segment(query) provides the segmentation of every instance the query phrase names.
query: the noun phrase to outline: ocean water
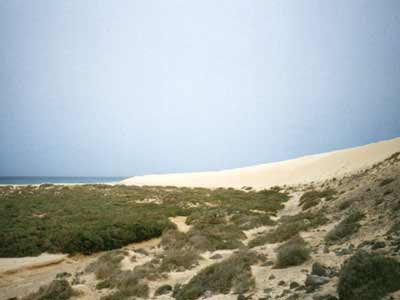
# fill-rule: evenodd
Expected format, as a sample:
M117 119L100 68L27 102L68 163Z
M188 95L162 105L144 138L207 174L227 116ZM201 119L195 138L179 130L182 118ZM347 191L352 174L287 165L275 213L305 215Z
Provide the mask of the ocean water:
M54 184L69 183L67 184L75 183L79 183L83 184L88 183L108 183L117 182L126 178L127 177L15 177L9 176L11 177L0 177L0 184L26 184L24 185L33 184L40 184L49 183Z

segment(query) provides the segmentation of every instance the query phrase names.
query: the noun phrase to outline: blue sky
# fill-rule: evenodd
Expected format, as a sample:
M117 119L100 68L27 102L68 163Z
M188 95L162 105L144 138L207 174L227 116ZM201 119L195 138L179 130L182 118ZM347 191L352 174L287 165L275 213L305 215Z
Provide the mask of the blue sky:
M299 156L359 145L400 136L400 1L283 1L28 1L0 1L0 175L99 176L123 176L156 173L211 170L237 167L292 158Z

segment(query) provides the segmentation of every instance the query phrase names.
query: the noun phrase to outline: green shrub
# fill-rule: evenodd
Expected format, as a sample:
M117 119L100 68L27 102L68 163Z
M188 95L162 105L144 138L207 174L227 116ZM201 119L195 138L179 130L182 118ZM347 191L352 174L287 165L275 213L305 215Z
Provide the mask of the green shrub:
M387 294L396 291L400 289L400 263L394 259L385 257L377 254L370 254L364 251L360 251L346 261L340 272L338 286L338 293L341 300L378 300Z
M387 178L383 180L382 180L379 185L382 186L383 186L387 185L391 183L396 179L394 178Z
M96 278L101 280L110 278L116 273L120 272L120 263L124 257L126 253L120 250L115 250L106 253L98 258L97 260L92 263L86 268L86 272L91 272L95 273Z
M58 253L80 253L89 254L99 251L117 249L129 244L161 236L162 232L177 227L169 221L169 217L178 216L188 216L198 229L207 228L202 236L196 228L191 234L193 238L207 240L207 244L202 245L207 249L223 249L239 247L243 229L270 223L269 215L275 214L289 198L287 194L273 190L247 191L231 189L180 188L172 187L143 187L115 185L87 185L65 186L51 185L44 188L29 186L12 188L0 186L0 257L33 256L43 252ZM218 221L218 209L229 219L216 226L216 231L212 231L213 222ZM264 214L258 215L253 212L258 210ZM240 214L247 218L239 218ZM158 201L148 201L154 198Z
M186 235L187 241L191 248L197 251L212 251L226 249L235 249L243 246L242 240L246 238L246 237L242 230L234 223L229 221L231 209L212 208L208 210L197 210L189 217L188 222L192 227Z
M160 286L155 292L155 296L167 294L171 292L172 292L172 286L167 284Z
M111 283L109 280L103 280L96 284L96 289L101 290L101 289L105 289L112 288Z
M347 237L353 234L358 231L361 226L359 223L360 220L364 218L365 215L359 211L354 211L343 220L337 225L329 232L327 234L325 237L325 241L329 244L334 244L332 243L338 242Z
M97 289L107 288L111 288L116 290L111 294L100 298L103 300L120 300L131 299L132 296L146 298L148 297L149 289L148 285L141 280L143 279L142 274L132 271L123 271L119 270L117 271L111 271L108 277L104 280L98 283L96 286Z
M271 226L275 224L275 222L271 219L270 215L262 213L255 213L243 211L241 211L236 213L231 216L230 221L237 225L239 229L244 230L248 230L256 227L263 226Z
M202 258L195 251L191 250L185 250L181 249L179 250L172 249L174 250L169 250L165 251L162 255L162 260L160 268L160 272L169 272L181 269L190 269L194 267L198 264L198 260Z
M64 300L69 299L75 294L67 280L63 279L61 280L53 280L50 284L39 288L37 292L27 296L22 300Z
M251 248L269 243L273 243L284 242L297 235L302 231L303 231L320 226L326 223L328 220L324 215L324 211L319 211L314 213L306 212L300 213L296 215L290 216L286 216L281 218L280 223L275 229L270 231L265 234L259 236L249 242L249 246Z
M318 191L314 190L305 192L302 196L301 196L299 205L302 206L302 210L306 210L314 206L318 205L320 201L324 198L327 200L332 200L336 194L336 191L332 189L324 189L326 190Z
M344 210L350 207L352 203L352 201L348 200L346 201L342 201L338 206L339 210Z
M160 245L166 250L173 249L180 249L184 247L187 247L188 240L188 236L186 234L175 229L171 229L163 232L161 239Z
M309 259L310 255L310 250L307 246L306 242L299 236L298 236L282 244L277 250L277 257L276 268L282 268L299 265Z
M227 294L232 290L236 293L242 293L251 289L255 284L251 274L251 265L257 262L257 255L253 251L243 250L234 254L229 258L221 262L209 266L202 270L189 281L189 283L178 289L175 293L177 300L192 300L197 299L203 295L207 291L214 293L220 293Z

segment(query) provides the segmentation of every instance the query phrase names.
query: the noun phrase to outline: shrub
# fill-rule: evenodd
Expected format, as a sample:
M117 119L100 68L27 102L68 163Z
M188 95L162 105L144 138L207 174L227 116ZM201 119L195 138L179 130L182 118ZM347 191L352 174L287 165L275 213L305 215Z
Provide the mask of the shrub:
M161 286L155 291L155 296L167 294L171 292L173 291L171 290L173 290L171 285L166 284Z
M165 278L165 275L161 273L160 268L160 263L161 263L160 259L156 258L152 260L151 261L141 265L136 266L133 271L138 278L145 278L152 281L157 280L161 280L159 279Z
M299 265L309 259L310 255L310 250L307 246L306 242L299 236L298 236L290 240L285 243L278 248L276 267L278 268L282 268Z
M198 261L201 257L195 251L189 250L182 250L184 249L177 250L167 250L162 256L162 260L160 268L160 272L169 272L181 269L190 269L197 265Z
M326 190L318 191L314 190L306 192L301 196L299 205L302 206L302 210L306 210L314 206L318 205L322 198L324 198L327 200L332 200L336 194L336 191L332 189L324 189Z
M346 201L342 201L338 206L339 210L344 210L351 206L352 202L353 201L348 200Z
M385 257L377 254L370 254L364 251L360 251L346 261L339 274L338 293L341 300L376 300L380 299L387 294L400 289L400 263L394 259Z
M179 249L187 246L188 240L188 238L186 234L179 231L175 229L170 229L172 230L167 230L163 232L161 239L160 245L166 250L173 249Z
M191 248L200 251L212 251L226 249L235 249L244 245L244 244L240 241L246 237L242 230L235 224L228 221L229 217L229 209L215 208L207 211L199 210L193 213L189 218L189 222L193 226L187 234L186 234L188 242Z
M248 230L256 227L268 225L271 226L275 224L275 222L271 219L270 215L263 213L254 213L243 211L241 211L231 216L230 220L242 230Z
M100 281L100 282L96 284L96 289L101 290L101 289L105 289L112 288L111 284L109 280L103 280L105 281Z
M189 281L189 283L181 287L175 292L177 300L192 300L197 299L203 295L207 291L214 293L220 293L227 294L232 290L237 293L242 293L251 289L255 284L251 274L251 265L257 262L257 256L255 252L243 250L234 254L229 258L221 262L209 266L202 270Z
M67 280L63 279L61 280L53 280L50 284L39 288L37 292L27 296L22 300L64 300L69 299L75 294Z
M251 248L262 245L266 243L273 243L284 242L297 235L302 231L317 227L325 224L328 220L324 215L324 211L320 211L314 213L306 212L291 216L281 217L280 223L276 229L270 231L263 235L259 236L254 239L250 241L249 246Z
M87 272L95 272L96 278L101 280L106 279L112 277L116 273L120 271L120 263L124 257L125 252L120 250L116 250L106 253L101 256L94 262L89 265L86 269Z
M385 161L396 162L400 161L400 152L395 152L397 153L394 153L386 159L385 160Z
M120 271L114 274L105 281L99 283L100 287L105 288L103 287L112 288L116 288L116 291L109 295L102 297L101 300L120 300L131 299L133 295L137 297L148 298L149 289L148 285L142 282L141 274L137 273L133 271Z
M0 186L0 241L0 257L33 256L43 252L58 253L80 253L89 254L99 251L117 249L134 242L138 242L161 236L162 232L176 227L168 220L173 216L191 216L194 223L205 221L204 225L198 224L199 229L203 226L208 228L202 236L195 229L192 233L199 240L208 240L207 249L223 249L240 247L242 229L269 223L269 215L275 214L290 197L285 193L269 190L258 191L250 190L190 188L162 187L143 187L115 185L88 185L66 186L49 185L44 188L28 186L13 188ZM218 221L218 216L212 216L216 211L215 207L209 207L210 202L227 216L232 217L232 221L219 223L214 233L212 222ZM254 214L254 210L264 212L261 216ZM157 198L155 202L145 200ZM236 216L246 215L248 219ZM208 214L208 218L201 217Z
M382 186L383 186L387 185L391 183L396 179L394 178L387 178L383 180L382 180L379 185Z
M351 235L358 231L361 226L359 223L360 220L364 218L365 215L359 211L354 211L343 220L337 225L329 232L327 234L325 237L325 241L329 244L331 244L339 241Z

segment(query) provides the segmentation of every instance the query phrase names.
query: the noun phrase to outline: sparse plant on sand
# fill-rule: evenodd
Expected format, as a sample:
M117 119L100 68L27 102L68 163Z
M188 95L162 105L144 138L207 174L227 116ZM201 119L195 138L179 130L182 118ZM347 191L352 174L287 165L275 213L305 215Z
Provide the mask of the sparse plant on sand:
M202 270L189 281L189 283L179 288L175 293L177 300L195 300L202 296L207 291L217 294L218 293L226 294L232 291L236 293L242 293L247 291L254 287L254 279L252 278L250 266L256 263L258 259L256 253L248 250L241 250L222 262L216 263Z
M38 291L27 296L22 299L24 300L65 300L69 299L76 294L71 287L68 281L64 279L60 280L53 280L50 284L40 287Z
M331 189L326 189L321 191L313 190L305 192L302 196L301 196L299 205L303 207L301 209L306 210L310 208L319 204L322 199L324 199L328 201L334 199L335 196L337 192L335 190Z
M328 221L323 211L319 211L314 213L306 212L300 213L296 215L282 217L280 221L278 226L274 229L266 233L261 235L250 241L249 246L251 248L262 245L268 243L273 243L284 242L297 235L302 231L307 230L311 228L315 228L324 224Z
M297 236L288 241L280 246L277 250L277 259L275 267L278 268L284 268L299 265L309 259L310 255L310 250L308 247L306 242L299 236Z
M362 225L358 222L361 220L366 216L361 212L359 211L353 211L329 232L327 234L325 237L325 241L329 244L332 244L340 241L347 237L348 237L358 231L361 226Z

